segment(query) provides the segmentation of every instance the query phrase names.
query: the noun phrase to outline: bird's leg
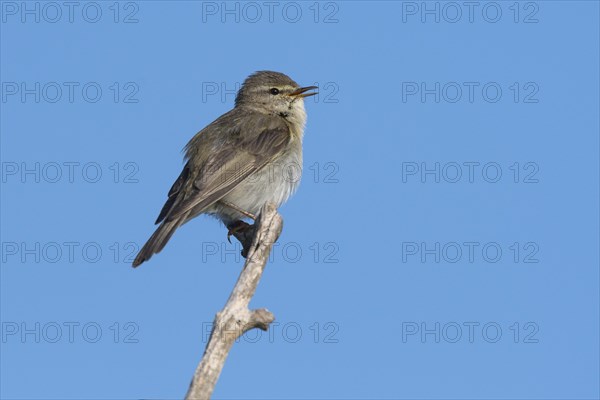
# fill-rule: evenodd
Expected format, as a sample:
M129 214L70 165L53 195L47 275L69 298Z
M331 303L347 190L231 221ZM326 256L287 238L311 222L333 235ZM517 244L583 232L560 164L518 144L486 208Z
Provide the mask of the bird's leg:
M227 237L227 238L230 244L231 242L230 238L232 235L239 239L238 237L251 227L252 225L240 220L237 220L227 225L228 230Z
M226 206L236 211L249 218L253 220L256 220L256 216L251 213L240 208L232 203L222 200L220 200L221 203Z
M245 259L251 246L254 235L254 226L240 220L237 220L227 225L228 231L227 239L231 243L230 237L235 236L239 240L243 247L242 254ZM255 215L242 209L234 204L224 200L219 201L224 205L255 221L256 217Z
M241 255L245 258L247 255L253 240L254 234L254 225L251 225L241 220L237 220L227 225L228 231L227 237L229 242L231 243L230 237L235 236L239 240L243 247Z

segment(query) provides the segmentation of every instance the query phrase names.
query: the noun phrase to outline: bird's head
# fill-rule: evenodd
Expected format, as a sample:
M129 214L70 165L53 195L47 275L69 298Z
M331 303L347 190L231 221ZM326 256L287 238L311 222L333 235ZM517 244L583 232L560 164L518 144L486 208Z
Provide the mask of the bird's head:
M261 112L294 118L301 116L296 114L304 114L304 98L310 96L318 94L313 89L319 89L315 86L301 87L289 77L282 73L270 71L260 71L251 75L245 80L237 94L235 102L236 107L250 107Z

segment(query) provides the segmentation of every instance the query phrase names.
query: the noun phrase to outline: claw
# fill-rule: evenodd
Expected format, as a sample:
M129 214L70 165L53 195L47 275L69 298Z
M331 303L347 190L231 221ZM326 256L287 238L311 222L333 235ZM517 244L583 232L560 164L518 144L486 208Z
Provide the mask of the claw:
M236 233L241 232L248 228L250 225L242 221L237 221L232 224L228 226L228 230L227 237L228 242L231 243L231 236L235 234Z

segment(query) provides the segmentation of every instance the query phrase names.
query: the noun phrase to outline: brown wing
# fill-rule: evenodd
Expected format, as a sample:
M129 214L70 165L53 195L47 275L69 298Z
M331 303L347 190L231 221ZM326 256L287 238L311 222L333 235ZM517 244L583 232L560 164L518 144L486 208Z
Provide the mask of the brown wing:
M177 200L181 200L181 193L185 183L189 176L190 172L190 163L188 162L184 167L181 173L177 179L172 186L168 194L168 199L161 210L159 215L155 223L156 224L160 223L166 216L173 207Z
M261 169L285 150L291 138L289 130L286 125L277 128L264 130L259 134L246 140L241 139L238 143L226 146L211 155L205 164L201 166L199 173L191 180L192 176L188 172L181 185L176 188L177 182L172 189L174 199L169 198L159 217L166 218L166 221L177 219L192 209L203 209L218 201L229 193L242 181L255 172ZM168 211L163 210L168 206Z

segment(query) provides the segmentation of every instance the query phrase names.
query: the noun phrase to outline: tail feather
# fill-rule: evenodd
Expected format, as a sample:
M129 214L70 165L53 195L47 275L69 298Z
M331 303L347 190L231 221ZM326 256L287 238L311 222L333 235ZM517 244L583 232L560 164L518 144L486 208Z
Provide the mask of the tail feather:
M155 254L160 252L165 246L177 228L180 226L183 219L181 218L174 220L161 222L161 224L147 241L138 254L131 265L135 268L151 258Z

